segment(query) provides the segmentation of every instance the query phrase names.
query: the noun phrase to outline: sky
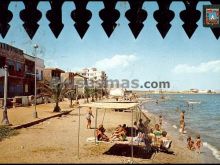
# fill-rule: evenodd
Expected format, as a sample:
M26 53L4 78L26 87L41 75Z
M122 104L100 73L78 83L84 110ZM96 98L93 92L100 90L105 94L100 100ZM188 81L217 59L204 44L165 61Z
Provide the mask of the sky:
M144 23L144 27L136 40L129 28L128 21L125 17L125 13L129 8L129 4L124 2L118 2L116 7L120 12L121 16L117 22L118 25L110 38L108 38L101 26L102 21L99 17L98 12L104 7L102 3L94 2L90 2L87 7L92 13L92 19L89 21L90 27L82 40L74 28L74 22L69 15L75 8L74 4L70 2L65 2L63 6L63 16L62 16L64 27L58 39L56 39L48 26L49 22L46 18L46 13L50 8L49 2L41 2L37 8L42 11L42 18L39 22L40 27L32 40L27 35L22 25L23 23L19 16L19 12L24 9L24 5L19 2L11 2L9 8L13 13L13 18L10 23L11 27L7 35L4 39L0 37L0 42L8 43L23 50L29 54L33 54L33 44L39 44L37 56L44 59L46 67L57 67L67 71L78 71L84 68L96 67L99 69L106 71L109 79L126 79L130 80L137 79L142 83L146 81L152 82L169 81L171 86L169 90L185 90L193 88L220 90L220 39L217 41L214 35L209 28L203 27L202 18L198 21L198 28L190 40L181 26L183 23L178 14L185 8L183 3L178 2L172 3L170 9L175 12L175 18L171 21L172 26L165 39L162 38L156 27L157 22L153 19L153 12L158 9L158 5L154 2L145 2L143 8L148 12L148 16ZM209 4L208 2L198 3L197 9L202 12L203 4Z

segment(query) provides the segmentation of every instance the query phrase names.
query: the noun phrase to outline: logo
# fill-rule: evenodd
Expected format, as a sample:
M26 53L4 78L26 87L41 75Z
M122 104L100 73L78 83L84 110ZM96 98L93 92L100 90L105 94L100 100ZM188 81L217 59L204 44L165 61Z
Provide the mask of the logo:
M204 27L212 27L210 28L220 27L220 5L204 5L203 8L203 23Z

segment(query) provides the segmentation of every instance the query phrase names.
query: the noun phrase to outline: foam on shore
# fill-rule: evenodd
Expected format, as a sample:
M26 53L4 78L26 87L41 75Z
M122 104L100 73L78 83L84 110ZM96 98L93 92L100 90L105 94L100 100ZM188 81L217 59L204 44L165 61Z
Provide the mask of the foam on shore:
M218 160L220 160L220 151L214 146L206 142L203 142L203 146L207 148L212 151L213 156Z

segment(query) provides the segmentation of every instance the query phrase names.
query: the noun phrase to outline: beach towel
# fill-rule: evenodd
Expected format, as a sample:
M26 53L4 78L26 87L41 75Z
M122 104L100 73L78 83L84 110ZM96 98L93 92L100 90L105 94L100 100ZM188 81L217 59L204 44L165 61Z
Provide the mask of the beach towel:
M88 142L95 142L95 137L89 137L85 140ZM96 140L97 142L97 139Z
M89 137L85 140L88 142L95 143L95 137ZM96 137L96 142L98 143L102 142L103 143L109 143L111 142L103 141L99 141Z

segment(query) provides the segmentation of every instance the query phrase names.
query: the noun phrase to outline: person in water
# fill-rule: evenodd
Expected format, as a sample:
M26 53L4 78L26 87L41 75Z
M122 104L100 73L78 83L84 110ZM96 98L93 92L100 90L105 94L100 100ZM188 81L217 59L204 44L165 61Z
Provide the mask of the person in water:
M162 115L159 115L159 121L160 129L162 129Z

